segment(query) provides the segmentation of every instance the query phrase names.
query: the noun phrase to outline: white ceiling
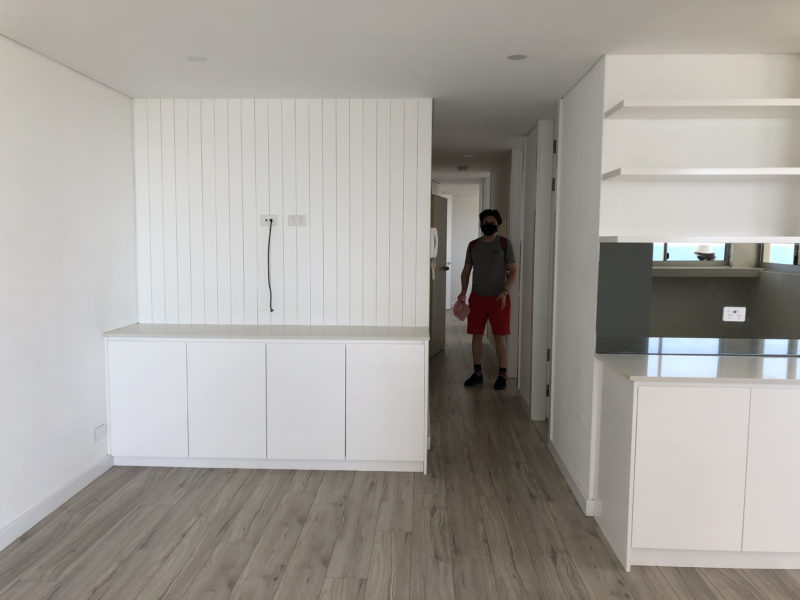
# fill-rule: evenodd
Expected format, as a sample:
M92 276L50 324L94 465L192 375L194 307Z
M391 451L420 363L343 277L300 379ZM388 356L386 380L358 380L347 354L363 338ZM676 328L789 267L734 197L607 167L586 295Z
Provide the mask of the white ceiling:
M133 97L434 97L434 164L436 174L452 173L457 163L469 164L471 172L488 170L539 118L555 117L558 98L604 53L800 52L800 0L406 0L1 0L0 5L0 33ZM507 54L528 54L526 61L508 61ZM188 55L207 56L206 63L187 62Z

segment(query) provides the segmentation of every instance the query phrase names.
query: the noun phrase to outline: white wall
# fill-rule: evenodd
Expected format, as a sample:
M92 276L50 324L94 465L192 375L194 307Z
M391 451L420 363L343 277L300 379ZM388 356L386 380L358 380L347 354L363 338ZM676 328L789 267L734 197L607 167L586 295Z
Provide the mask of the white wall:
M139 318L140 322L428 326L431 126L431 99L143 99L134 101L139 279ZM271 252L273 312L269 312L267 270L267 228L258 226L258 216L266 214L278 215L280 221L273 231ZM307 227L289 227L288 216L307 215Z
M598 236L603 118L603 90L605 63L602 59L561 101L559 113L559 153L557 173L557 210L554 290L555 295L550 438L556 456L584 510L590 511L596 473L593 464L593 448L596 440L595 335L599 246Z
M131 100L0 36L0 70L3 74L3 89L0 98L0 310L0 549L53 507L54 496L106 462L106 440L94 441L94 429L106 421L103 331L136 322L136 291Z
M448 244L451 248L451 265L448 274L450 281L449 308L454 304L461 290L460 275L464 266L467 244L481 235L479 227L478 216L480 212L480 183L456 183L452 184L444 183L441 188L441 192L451 197L451 227L448 237ZM468 293L472 290L469 286Z

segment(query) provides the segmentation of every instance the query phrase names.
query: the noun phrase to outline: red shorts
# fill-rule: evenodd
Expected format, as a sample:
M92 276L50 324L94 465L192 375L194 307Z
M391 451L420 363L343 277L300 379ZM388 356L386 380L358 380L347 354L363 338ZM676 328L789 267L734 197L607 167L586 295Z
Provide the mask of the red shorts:
M495 335L510 335L510 299L507 295L504 309L501 308L501 301L495 296L487 297L475 295L474 293L470 295L468 303L470 310L468 317L468 325L467 329L469 334L478 335L484 335L486 322L488 319L491 324L492 333Z

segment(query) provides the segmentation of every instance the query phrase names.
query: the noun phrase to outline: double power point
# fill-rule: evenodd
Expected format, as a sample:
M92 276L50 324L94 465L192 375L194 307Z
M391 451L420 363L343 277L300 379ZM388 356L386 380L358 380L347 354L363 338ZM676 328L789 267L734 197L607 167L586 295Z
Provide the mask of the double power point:
M725 322L745 322L746 318L746 307L731 307L727 306L723 307L723 311L722 320Z

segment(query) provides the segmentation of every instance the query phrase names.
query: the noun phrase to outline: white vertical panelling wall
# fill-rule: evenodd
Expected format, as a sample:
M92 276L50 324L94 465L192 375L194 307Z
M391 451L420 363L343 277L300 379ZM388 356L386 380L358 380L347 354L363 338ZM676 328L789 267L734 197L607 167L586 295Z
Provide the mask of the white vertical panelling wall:
M432 104L431 99L139 99L134 100L139 321L161 323L209 323L427 326ZM267 268L268 227L259 226L259 214L279 217L272 234L269 282ZM307 215L306 227L289 227L288 216ZM270 311L269 290L271 282L274 313Z

